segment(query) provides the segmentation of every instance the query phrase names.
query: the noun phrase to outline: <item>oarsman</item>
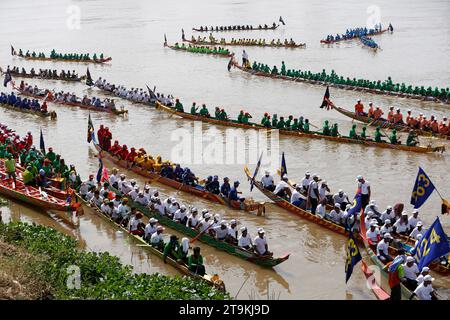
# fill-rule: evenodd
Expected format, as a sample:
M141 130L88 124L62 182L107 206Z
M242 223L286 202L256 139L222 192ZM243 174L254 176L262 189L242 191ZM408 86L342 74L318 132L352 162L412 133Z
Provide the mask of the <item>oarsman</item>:
M150 241L151 236L157 231L157 227L156 224L158 221L158 220L154 218L150 218L147 225L145 226L144 233L144 238L145 240Z
M319 198L320 198L319 194L318 185L319 177L315 173L312 178L313 178L308 187L307 199L308 199L307 207L311 207L311 213L315 214L316 213L316 209L319 203Z
M290 203L298 207L302 207L301 206L304 202L301 192L302 191L302 187L299 185L297 185L291 195L290 199Z
M269 171L267 170L266 169L265 174L261 179L261 182L264 188L273 192L275 190L275 186L273 177L271 176Z
M153 233L150 238L150 244L155 247L159 249L158 250L162 251L164 248L164 243L162 234L164 230L165 229L161 226L157 226L156 228L156 232Z
M418 209L413 209L412 214L412 216L408 218L409 228L410 230L414 229L416 227L417 223L421 221L418 217L419 211Z
M395 222L395 214L391 205L388 205L381 215L380 219L383 221L387 220L388 218L391 222Z
M241 232L241 235L238 240L238 245L239 247L250 251L253 249L252 240L250 236L248 235L248 231L246 227L244 226L240 228Z
M143 217L142 213L138 212L130 221L130 231L132 234L141 236L144 235L144 231L145 225L142 221L142 217Z
M133 200L137 203L145 207L147 207L149 203L149 201L147 197L145 197L143 192L141 191L139 191L136 198Z
M422 283L425 276L428 275L430 270L429 267L423 267L421 272L417 278L416 281L419 286Z
M370 183L364 179L362 175L358 175L357 178L358 186L358 190L361 194L361 204L364 209L370 201L371 192Z
M350 199L349 201L348 196L341 188L340 190L339 188L338 193L334 194L332 199L334 204L339 204L341 209L341 210L345 210L346 206L350 203Z
M372 102L369 102L369 106L368 115L369 118L374 119L375 117L375 110Z
M379 242L381 238L380 231L376 222L377 221L371 221L370 226L366 233L366 237L369 244L369 245L374 246L376 246L378 242Z
M394 107L392 106L390 106L387 118L388 122L393 123L394 119Z
M384 219L384 224L380 229L381 236L383 236L387 233L389 233L389 234L393 232L393 229L392 224L390 219L386 219L385 221Z
M227 222L226 220L222 220L220 224L220 226L214 227L212 230L214 234L216 239L220 241L224 241L226 238L228 234L228 229Z
M422 221L418 221L415 228L413 229L409 235L412 239L418 240L419 239L419 235L422 236L425 232L424 228L423 230L423 225Z
M240 183L239 181L235 181L233 184L233 186L230 190L228 197L229 200L236 201L244 201L245 199L241 197L237 196L242 192L240 192L236 189L239 187Z
M187 209L185 205L181 205L179 209L175 211L174 215L173 216L173 220L184 225L186 224L188 218L187 217Z
M121 203L118 207L118 212L120 216L120 218L119 216L120 221L115 221L119 223L122 222L125 224L127 223L130 216L131 210L131 209L128 204L128 198L124 197L126 198L123 198Z
M419 300L437 300L437 297L432 286L432 282L435 280L430 276L432 275L428 275L424 276L423 281L414 291L410 298L411 301L415 296L417 296Z
M163 260L165 264L166 262L167 257L169 257L175 260L175 261L181 258L180 247L180 245L178 241L178 237L176 235L172 235L171 234L169 242L164 246L163 256Z
M328 214L325 215L325 218L327 218L337 224L341 224L342 220L342 213L341 209L340 204L336 203L335 202L333 210Z
M189 256L188 261L188 266L189 270L201 276L205 276L205 268L203 264L203 258L200 253L200 246L199 248L198 246L193 248L193 254Z
M278 184L276 186L274 192L274 194L278 196L286 199L287 197L291 195L290 187L288 183L288 178L286 174L284 174L282 178Z
M229 195L230 189L231 191L231 186L229 182L229 178L224 176L223 183L220 189L220 193L225 197L228 197Z
M211 214L207 213L203 216L205 217L199 222L197 229L198 227L199 232L203 233L204 232L208 230L209 230L212 221L211 220Z
M326 199L321 199L323 200L319 200L319 203L316 209L316 214L324 218L325 218L326 215L327 201Z
M269 253L267 241L265 237L265 232L263 228L258 228L258 236L256 237L255 238L253 242L254 244L255 253L260 256L271 256L272 254L270 251Z
M406 145L409 146L415 146L419 143L417 135L414 130L409 130L408 137L407 135Z
M408 216L406 211L403 211L400 219L395 222L393 226L394 230L394 233L407 235L409 228Z
M319 201L323 201L324 199L328 204L328 198L332 196L330 196L326 194L330 192L330 190L327 184L327 181L323 180L320 186L319 191Z
M89 203L90 201L91 206L98 207L100 207L103 202L103 198L101 196L100 198L100 193L97 189L94 193L94 196L90 199Z
M381 217L381 213L380 213L375 200L370 200L369 204L365 207L364 211L365 215L371 215L371 217L377 219L378 223L381 223L382 220L380 219Z
M211 223L211 227L212 229L216 227L219 227L220 225L221 219L220 214L215 214L213 218L213 221Z
M397 108L396 112L393 116L393 123L396 124L401 124L405 123L403 121L403 116L400 110L400 108Z
M227 242L229 242L235 245L237 244L238 235L237 222L235 219L231 219L233 220L230 220L230 224L228 228L228 233L226 238Z
M393 240L393 237L389 234L391 233L385 233L382 240L377 244L376 252L377 254L378 259L379 259L384 263L386 263L392 261L392 257L389 254L389 247Z
M197 216L198 215L198 211L197 208L194 207L190 209L191 213L191 214L187 220L186 226L190 228L195 228L198 226L199 222L199 220Z
M417 285L417 281L416 280L420 272L414 258L411 256L407 256L405 264L404 262L403 267L405 274L405 280L403 283L408 289L412 291L416 289Z
M311 183L312 179L310 173L311 172L306 172L304 177L301 183L302 187L303 190L305 194L308 192L309 184Z
M357 116L362 115L364 115L364 106L361 102L361 99L358 99L356 104L355 105L355 113Z

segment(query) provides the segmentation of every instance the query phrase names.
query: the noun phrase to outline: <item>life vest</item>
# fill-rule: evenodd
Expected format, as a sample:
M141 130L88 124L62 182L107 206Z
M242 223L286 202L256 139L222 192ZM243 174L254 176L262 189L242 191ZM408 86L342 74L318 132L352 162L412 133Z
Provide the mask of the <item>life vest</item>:
M403 121L403 115L401 113L397 113L393 115L393 122L395 123L399 123Z
M355 106L355 112L359 113L363 113L364 112L364 108L363 104L359 103L358 102Z

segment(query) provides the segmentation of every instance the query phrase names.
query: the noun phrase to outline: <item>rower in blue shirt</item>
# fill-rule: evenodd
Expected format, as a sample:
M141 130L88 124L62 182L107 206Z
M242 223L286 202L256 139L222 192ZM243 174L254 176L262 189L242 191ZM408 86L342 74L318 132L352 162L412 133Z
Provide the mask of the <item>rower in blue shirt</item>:
M226 197L228 197L230 192L231 186L229 182L229 179L230 178L226 177L222 180L224 181L220 189L221 194Z
M183 170L180 165L181 164L177 164L175 168L174 173L176 180L180 181L182 180Z
M219 179L217 175L215 175L212 182L210 186L211 190L210 192L212 192L214 194L219 194L220 192L220 186Z
M240 182L239 181L235 181L232 188L230 190L229 195L229 199L235 201L244 201L244 198L238 197L239 192L240 193L237 189L240 184Z

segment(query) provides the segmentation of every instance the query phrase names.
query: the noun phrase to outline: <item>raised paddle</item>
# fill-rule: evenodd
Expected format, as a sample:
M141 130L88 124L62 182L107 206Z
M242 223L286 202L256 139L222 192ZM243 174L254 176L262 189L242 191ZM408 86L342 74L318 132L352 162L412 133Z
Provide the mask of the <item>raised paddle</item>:
M189 242L191 244L198 240L203 234L205 234L206 231L210 229L208 228L212 228L210 227L214 225L211 223L205 230L199 233L196 237L192 238Z

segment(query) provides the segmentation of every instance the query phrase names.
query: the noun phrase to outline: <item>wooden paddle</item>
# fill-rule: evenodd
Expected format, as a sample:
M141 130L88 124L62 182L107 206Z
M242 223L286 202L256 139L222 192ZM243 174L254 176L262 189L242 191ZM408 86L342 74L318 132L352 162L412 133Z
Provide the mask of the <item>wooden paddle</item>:
M212 225L213 227L213 224L210 224L205 230L199 233L196 237L192 238L189 242L191 244L198 240L202 235L206 233L207 229L208 231L210 227L211 228Z

